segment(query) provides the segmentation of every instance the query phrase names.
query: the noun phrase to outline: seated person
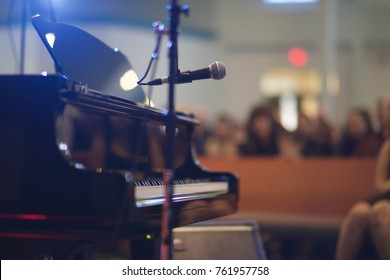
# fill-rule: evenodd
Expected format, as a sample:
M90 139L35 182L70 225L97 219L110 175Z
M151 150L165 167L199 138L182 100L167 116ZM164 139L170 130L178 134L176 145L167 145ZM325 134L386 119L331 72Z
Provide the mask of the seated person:
M385 259L390 259L390 139L388 136L381 148L376 169L375 180L375 186L378 194L374 197L368 200L359 202L352 207L344 220L340 230L336 251L336 259L369 259L373 258L372 254L366 254L369 253L375 252L374 258Z
M382 144L382 137L376 133L374 131L370 114L367 110L361 108L349 110L347 117L345 130L342 137L341 141L340 154L343 156L355 156L362 157L373 156L377 156L380 148Z

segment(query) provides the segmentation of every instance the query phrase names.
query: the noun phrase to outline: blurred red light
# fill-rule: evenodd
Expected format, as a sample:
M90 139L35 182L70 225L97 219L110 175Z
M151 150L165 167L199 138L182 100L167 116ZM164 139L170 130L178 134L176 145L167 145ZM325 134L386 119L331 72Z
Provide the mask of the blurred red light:
M308 61L308 55L305 49L296 47L297 48L291 48L288 52L288 60L291 65L295 67L302 67L306 65Z

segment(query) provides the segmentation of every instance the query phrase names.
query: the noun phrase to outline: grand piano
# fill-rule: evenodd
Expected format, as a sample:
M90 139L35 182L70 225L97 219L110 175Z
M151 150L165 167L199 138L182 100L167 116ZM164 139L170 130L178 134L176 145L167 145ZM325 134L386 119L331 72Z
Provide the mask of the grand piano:
M161 228L161 217L164 200L164 183L162 179L166 156L166 111L152 106L140 87L134 81L134 70L120 51L112 49L91 35L77 28L65 24L48 22L36 15L33 19L33 24L53 59L58 74L52 75L0 75L0 259L31 259L49 255L59 258L72 258L80 254L109 246L121 240L129 240L131 259L159 258L156 248ZM238 180L233 174L209 171L200 166L192 147L192 138L198 122L193 115L176 112L174 187L172 210L174 228L234 213L237 209L238 193Z

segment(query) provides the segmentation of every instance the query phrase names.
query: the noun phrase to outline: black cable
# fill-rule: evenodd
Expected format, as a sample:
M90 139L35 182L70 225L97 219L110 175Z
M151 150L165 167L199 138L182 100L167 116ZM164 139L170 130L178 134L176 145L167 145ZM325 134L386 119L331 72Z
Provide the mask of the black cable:
M145 73L141 79L137 82L137 84L142 85L147 85L147 83L142 83L142 82L147 76L151 68L153 62L158 59L159 51L161 43L162 34L158 33L157 36L157 41L156 46L151 56L151 58L149 62L148 66Z
M153 64L153 66L151 74L151 80L155 79L157 68L157 63L159 55L159 51L161 42L162 34L158 34L157 43L156 49L155 50L152 56L154 57L154 61L157 62ZM148 104L150 107L151 98L152 100L153 87L149 87L148 90L147 94L148 98Z

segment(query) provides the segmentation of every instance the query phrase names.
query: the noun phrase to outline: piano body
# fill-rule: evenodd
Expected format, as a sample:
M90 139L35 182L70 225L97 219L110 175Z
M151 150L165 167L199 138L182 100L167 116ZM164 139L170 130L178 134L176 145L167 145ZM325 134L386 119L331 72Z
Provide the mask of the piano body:
M41 255L68 256L124 239L136 240L132 254L132 258L157 258L154 247L161 228L161 214L164 201L164 185L162 181L162 171L165 165L166 149L165 127L166 111L145 105L147 99L137 86L123 93L133 98L121 98L117 90L111 94L109 86L105 92L90 88L106 89L98 84L104 77L117 87L123 72L127 73L131 66L127 61L123 62L120 52L112 50L93 37L78 40L83 47L77 46L80 51L91 50L100 58L100 67L79 61L86 57L76 52L79 57L67 66L66 50L60 40L71 30L74 36L75 28L64 25L42 22L37 23L41 28L50 28L42 34L55 33L57 49L51 45L53 60L64 54L59 61L55 60L57 69L62 68L65 74L73 73L71 67L78 61L84 66L76 67L81 76L90 75L83 71L94 71L98 73L97 83L90 77L84 78L90 86L69 80L62 75L32 76L5 75L0 77L0 229L1 259L31 259ZM174 228L230 214L236 211L238 196L238 180L233 174L207 171L200 166L193 152L191 141L197 120L190 115L177 113L177 125L175 139L174 195L172 209ZM117 59L117 65L109 65L115 69L123 67L122 72L106 70L106 76L100 69ZM83 35L76 29L76 35ZM146 240L146 235L152 238Z

